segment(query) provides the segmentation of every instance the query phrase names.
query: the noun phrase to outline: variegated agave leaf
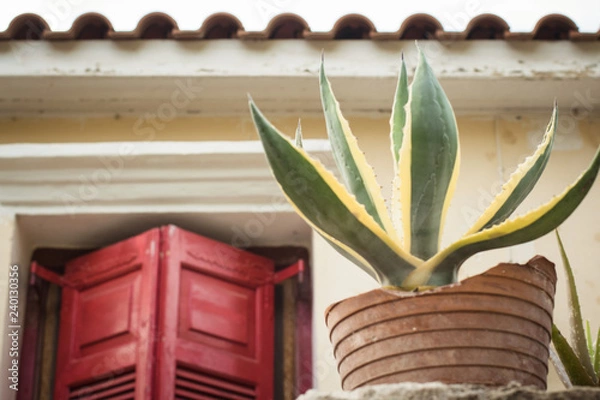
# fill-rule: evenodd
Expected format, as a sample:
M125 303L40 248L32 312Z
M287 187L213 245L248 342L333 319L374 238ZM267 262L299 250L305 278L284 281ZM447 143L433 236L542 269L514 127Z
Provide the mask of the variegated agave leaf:
M403 139L403 131L406 120L406 111L405 107L408 101L409 96L407 71L403 53L402 52L401 63L401 68L399 73L397 86L392 108L392 113L390 119L390 126L391 130L390 137L392 155L396 174L398 173L397 169L399 161L401 147Z
M364 205L358 202L334 176L317 161L312 159L302 148L297 147L274 127L262 114L250 99L251 114L265 150L266 155L274 175L286 197L300 215L321 235L339 251L376 279L383 285L393 285L402 280L419 264L419 260L403 250L366 210Z
M467 234L471 234L491 227L505 220L511 215L527 196L535 186L547 164L551 151L556 131L558 116L558 109L555 103L551 119L547 127L544 137L534 153L518 166L507 182L503 185L501 191L494 199L490 205L468 231Z
M403 238L404 248L417 257L426 260L438 253L444 221L456 184L460 162L460 153L458 131L454 114L448 99L421 51L419 49L419 62L412 82L408 90L408 98L406 103L402 138L392 203L396 206L400 203L402 212ZM401 72L395 103L399 104L404 101L405 89ZM392 124L392 137L399 137L394 133L399 128L396 124L402 123L401 112ZM398 145L395 138L392 143L393 152Z
M534 240L552 231L568 218L583 200L591 188L598 174L600 167L600 147L589 166L572 185L568 187L560 194L541 206L523 215L503 222L481 231L466 236L446 248L424 263L409 276L402 286L409 288L424 285L441 285L449 281L455 281L459 267L470 257L478 252L515 245Z
M388 212L378 183L372 168L367 162L363 152L359 148L356 138L352 133L347 120L343 117L339 104L332 91L330 83L325 74L324 62L322 58L319 77L322 104L329 138L332 148L334 159L347 189L355 196L357 201L362 204L375 221L395 240L396 233Z

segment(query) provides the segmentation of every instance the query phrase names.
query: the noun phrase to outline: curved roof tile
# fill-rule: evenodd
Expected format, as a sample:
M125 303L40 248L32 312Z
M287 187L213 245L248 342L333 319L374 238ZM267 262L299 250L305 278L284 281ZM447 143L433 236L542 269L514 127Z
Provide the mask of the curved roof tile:
M83 14L76 19L68 31L54 31L46 30L41 37L46 40L82 40L105 39L110 38L111 33L114 32L112 25L108 19L101 14L92 12Z
M169 39L173 37L173 32L179 30L175 20L167 14L160 12L156 12L154 13L148 14L141 19L133 31L123 32L111 32L108 36L112 39Z
M376 40L434 40L439 38L443 33L443 28L440 22L435 18L428 14L421 13L417 14L414 14L404 20L399 29L394 32L376 32L372 34L372 38Z
M375 26L367 17L359 14L347 14L338 19L331 30L326 32L309 32L305 35L306 39L317 40L337 40L360 39L370 39L375 36L377 33Z
M480 39L503 39L509 35L510 35L510 28L505 20L493 14L482 14L472 19L465 30L465 39L469 40Z
M203 23L199 31L201 39L227 39L236 38L239 36L239 32L244 31L243 26L239 19L232 15L227 13L219 13L209 16Z
M241 39L301 39L310 33L310 29L306 21L301 17L296 14L290 13L284 13L276 16L271 20L264 31L241 31L237 33Z
M50 30L46 21L40 15L29 13L19 15L12 20L6 31L0 33L0 39L25 40L38 40L42 39L43 33Z
M578 27L571 19L563 15L557 14L551 14L540 19L532 32L534 40L566 40L570 39L570 33L573 32L574 34L578 33Z
M180 30L176 21L167 14L156 12L142 17L133 31L114 31L112 24L105 16L97 13L83 14L74 21L70 29L66 31L52 31L45 20L37 14L23 14L15 17L6 30L0 33L0 40L38 40L137 39L236 39L301 39L324 40L364 39L381 40L412 40L416 39L457 40L497 39L512 40L564 40L579 41L600 40L600 32L581 32L573 21L564 15L552 14L541 18L531 32L511 32L508 24L501 18L492 14L484 14L474 17L463 32L445 31L438 20L427 14L415 14L405 19L398 30L394 32L378 32L371 20L361 14L349 14L338 19L330 31L314 32L304 19L295 14L281 14L272 18L265 30L259 31L246 31L238 18L229 13L217 13L206 18L198 30Z
M296 14L281 14L272 19L266 29L269 39L295 39L304 38L306 34L310 32L309 26L305 20Z
M239 38L241 33L245 31L240 20L233 15L228 13L217 13L211 15L204 20L201 27L197 30L173 30L173 39L185 39L189 40L194 39L230 39Z
M400 35L399 38L405 40L430 39L437 39L443 31L443 28L440 22L432 16L428 14L415 14L405 20L399 31Z
M358 14L350 14L341 17L335 24L331 32L334 39L340 39L344 40L349 39L370 39L373 33L377 32L373 23L365 16Z

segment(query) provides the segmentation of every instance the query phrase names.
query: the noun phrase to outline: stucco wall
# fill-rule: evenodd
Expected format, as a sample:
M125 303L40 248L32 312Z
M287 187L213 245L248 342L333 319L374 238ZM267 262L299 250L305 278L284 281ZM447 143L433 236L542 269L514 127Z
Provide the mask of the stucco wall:
M501 179L506 179L516 165L532 152L544 129L550 115L549 108L547 115L539 115L459 116L458 121L461 134L462 162L457 191L449 214L444 237L445 245L468 229L468 222L484 208L500 185ZM179 118L168 122L145 126L153 131L152 137L140 133L134 117L117 117L94 119L0 119L0 143L32 143L71 142L80 143L102 141L171 140L252 140L257 137L248 118ZM336 390L339 386L322 317L327 304L376 286L367 276L340 256L318 237L314 237L312 245L314 264L314 315L315 351L314 370L316 386L324 390ZM600 184L596 183L588 198L562 227L561 232L578 280L583 311L595 329L600 323L598 285L600 281L600 269L597 261L600 257L600 215L597 210L600 199ZM538 187L524 205L526 209L540 204L559 192L577 177L579 173L589 162L600 141L600 119L580 118L573 124L562 126L548 168ZM351 118L351 124L367 157L375 168L380 182L388 194L392 177L391 160L389 154L387 117L374 118ZM543 254L555 262L560 262L554 236L548 235L540 240L508 250L497 250L473 257L463 269L463 276L474 273L501 261L525 261L535 254ZM6 271L15 238L15 225L13 215L0 213L0 292L5 293ZM558 267L560 280L556 309L556 322L566 329L568 321L562 269ZM302 120L305 138L325 138L323 119L310 117ZM285 132L294 132L297 118L282 117L272 119ZM550 388L559 388L560 384L552 377ZM3 296L0 305L5 311L6 300ZM0 314L0 322L4 322L4 310Z

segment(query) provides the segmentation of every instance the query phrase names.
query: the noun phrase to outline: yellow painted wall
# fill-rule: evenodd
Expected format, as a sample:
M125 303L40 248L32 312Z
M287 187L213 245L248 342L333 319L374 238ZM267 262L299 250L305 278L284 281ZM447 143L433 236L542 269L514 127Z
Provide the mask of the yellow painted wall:
M76 119L60 118L40 118L36 119L0 118L0 144L15 143L75 143L129 141L161 141L250 140L258 140L250 117L186 117L178 118L168 122L162 122L158 120L144 120L132 117L115 117L113 118L80 118ZM309 118L302 121L306 138L324 137L324 130L325 126L322 120L317 118ZM294 132L297 124L297 118L293 117L273 118L273 122L287 132ZM369 123L369 119L361 119L366 127Z

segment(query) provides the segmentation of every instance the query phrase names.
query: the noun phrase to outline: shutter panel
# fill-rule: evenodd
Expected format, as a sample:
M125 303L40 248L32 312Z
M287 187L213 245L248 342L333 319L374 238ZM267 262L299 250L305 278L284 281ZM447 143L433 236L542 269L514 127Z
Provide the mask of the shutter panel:
M66 265L64 280L67 286L63 287L54 399L151 399L153 355L158 265L159 229L154 229L145 233L75 259Z
M162 256L159 291L158 333L160 338L157 349L157 399L252 399L269 400L273 398L273 351L274 339L273 304L274 288L273 283L274 263L270 260L191 233L172 226L162 228Z

